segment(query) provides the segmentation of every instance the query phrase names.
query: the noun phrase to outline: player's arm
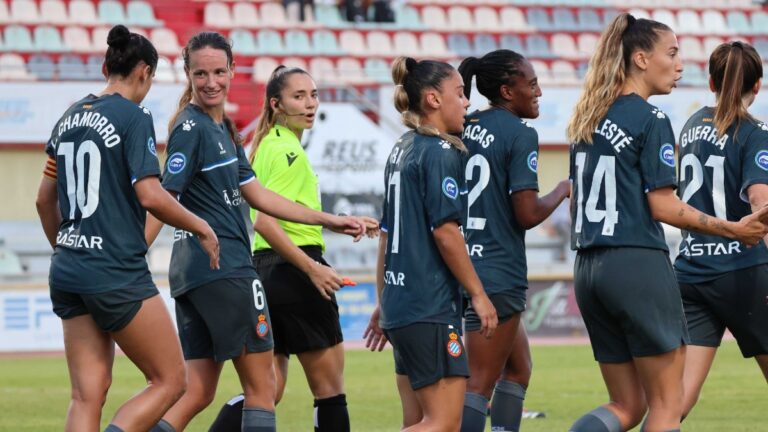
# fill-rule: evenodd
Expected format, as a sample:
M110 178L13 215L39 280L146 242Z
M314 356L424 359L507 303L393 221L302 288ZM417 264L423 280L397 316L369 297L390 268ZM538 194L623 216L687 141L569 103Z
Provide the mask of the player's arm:
M37 211L45 234L51 246L55 248L58 229L61 223L62 219L58 203L58 193L56 179L56 167L55 160L49 157L45 168L43 177L39 186L36 202Z
M366 347L373 351L381 351L386 344L387 339L379 325L381 297L384 286L384 267L386 252L388 236L386 232L382 230L380 234L376 270L376 293L377 303L363 336L366 341Z
M134 185L136 193L141 205L160 222L191 232L197 236L201 245L210 258L210 268L219 270L219 244L217 236L206 221L190 212L179 203L177 199L165 190L156 176L147 176L138 180ZM156 237L162 225L151 222L153 230L157 230L152 238ZM148 225L145 229L145 236L147 236L147 229L150 224L151 218L148 218Z
M253 226L255 231L261 235L270 245L273 249L287 261L309 276L314 285L325 299L331 300L331 295L342 287L342 280L333 268L321 264L310 257L306 253L293 243L275 218L264 213L259 213Z
M354 237L356 242L366 233L367 229L374 229L378 227L378 223L375 219L368 217L337 216L313 210L291 201L276 193L264 187L257 179L241 186L241 193L250 207L279 219L309 225L320 225L338 233L346 234Z
M475 271L466 249L465 241L458 224L454 221L448 221L433 229L433 235L438 249L444 261L452 273L470 296L473 306L481 318L482 325L481 330L487 337L491 337L498 323L496 312L485 292L481 282Z
M512 207L517 221L521 227L527 230L536 226L546 219L559 205L562 201L570 195L570 182L567 180L563 180L548 194L540 198L538 192L533 189L520 190L512 193L511 198Z
M653 218L661 222L686 230L699 232L704 234L720 236L738 240L748 245L754 245L768 233L768 229L764 223L768 221L768 207L762 207L753 213L736 222L719 219L701 212L678 198L672 187L664 187L647 192L647 198Z

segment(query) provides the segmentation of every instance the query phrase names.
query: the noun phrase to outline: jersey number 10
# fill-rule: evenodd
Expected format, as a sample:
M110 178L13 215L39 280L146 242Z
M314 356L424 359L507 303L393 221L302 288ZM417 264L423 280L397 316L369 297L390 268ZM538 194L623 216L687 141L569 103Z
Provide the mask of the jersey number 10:
M80 208L82 220L89 217L97 210L99 202L99 195L101 159L100 150L93 141L88 140L81 143L75 156L74 147L74 142L60 142L56 154L63 157L66 175L66 186L69 205L69 220L75 219L76 207ZM85 157L87 153L89 160L86 180L86 170ZM77 167L77 179L75 172Z

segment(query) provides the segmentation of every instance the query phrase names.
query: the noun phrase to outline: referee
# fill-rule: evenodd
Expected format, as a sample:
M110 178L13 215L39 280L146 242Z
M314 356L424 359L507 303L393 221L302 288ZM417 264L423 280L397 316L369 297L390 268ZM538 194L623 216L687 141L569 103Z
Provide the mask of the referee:
M274 359L277 382L276 402L281 399L286 383L290 355L295 353L303 367L314 398L315 431L345 432L351 430L343 384L344 350L335 291L342 287L342 280L322 257L325 247L320 227L288 222L251 210L256 234L253 244L253 263L262 279L270 309L275 342ZM318 107L318 93L312 77L301 69L278 66L267 82L265 104L252 142L250 161L259 181L267 188L293 201L315 210L321 210L317 177L300 142L304 130L312 128ZM224 406L211 428L211 432L226 432L239 430L241 397L235 397ZM375 226L376 222L371 220L369 225Z

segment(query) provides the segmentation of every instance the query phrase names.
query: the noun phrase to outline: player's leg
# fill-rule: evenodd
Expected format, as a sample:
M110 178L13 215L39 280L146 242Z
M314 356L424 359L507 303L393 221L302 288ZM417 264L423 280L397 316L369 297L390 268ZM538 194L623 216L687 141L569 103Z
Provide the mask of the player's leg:
M343 385L344 351L343 344L339 343L332 347L300 353L297 356L302 365L311 391L315 399L314 403L315 409L315 430L319 432L344 432L350 429L346 398Z
M635 358L635 363L642 386L645 392L648 408L648 416L644 425L644 432L657 432L679 430L681 416L683 408L683 370L685 363L686 347L682 346L663 354Z
M113 417L112 423L125 430L146 430L155 425L163 415L182 395L185 389L186 377L183 358L177 335L174 330L172 320L164 302L158 294L143 301L138 312L126 327L112 333L113 338L127 356L144 374L148 382L147 387L120 407Z
M497 383L494 392L491 409L491 422L493 430L508 431L519 431L525 395L530 380L532 369L532 363L530 349L526 332L522 321L517 329L517 333L512 345L512 350L505 363L501 378Z
M232 398L223 405L209 429L208 432L240 432L242 425L242 414L244 399L244 395L241 394Z
M755 358L767 382L768 382L768 355L756 355Z
M689 345L686 350L683 380L683 407L681 419L686 418L695 405L700 395L701 390L713 363L717 351L716 347Z
M246 352L232 360L238 374L245 395L242 414L242 430L250 432L267 432L276 430L275 407L275 375L273 365L273 353L271 349L263 352Z
M481 432L485 430L487 406L505 363L512 353L514 341L517 336L520 319L520 314L515 314L503 322L501 318L496 331L490 339L482 335L479 331L479 325L475 325L477 320L473 318L474 314L470 306L465 323L465 342L468 354L470 376L467 382L467 391L464 402L461 432Z
M278 404L282 398L287 384L289 363L289 357L283 354L275 353L273 358L275 372L276 384L276 391L275 404Z
M101 417L101 412L111 381L114 356L114 345L109 335L98 327L90 315L86 314L62 320L65 350L71 385L71 398L68 410L65 428L66 432L88 431L98 430Z
M465 377L452 376L441 379L437 382L421 388L415 391L415 396L423 412L422 420L418 423L405 429L404 432L437 431L458 432L460 428L463 401L466 388L466 381Z
M404 429L417 424L422 421L423 415L422 408L414 390L412 388L408 376L403 374L398 373L396 376L396 382L401 402L403 416L402 429Z
M573 424L569 430L571 432L619 432L628 430L640 423L646 411L646 406L645 396L638 376L635 365L632 361L617 363L600 362L601 373L607 389L610 402L595 409L584 415Z

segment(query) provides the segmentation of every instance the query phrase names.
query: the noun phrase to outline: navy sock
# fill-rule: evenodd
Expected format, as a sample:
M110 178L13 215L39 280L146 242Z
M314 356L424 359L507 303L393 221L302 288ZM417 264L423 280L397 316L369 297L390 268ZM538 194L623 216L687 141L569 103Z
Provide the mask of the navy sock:
M175 428L169 423L163 419L161 419L155 426L151 428L149 432L176 432Z
M606 408L601 406L591 411L583 416L574 423L569 430L569 432L622 432L620 421L614 413Z
M104 432L124 432L122 429L112 424L110 424L105 428Z
M486 415L488 403L488 399L482 395L475 393L467 392L465 396L461 427L460 432L483 432L485 429Z
M518 383L506 380L500 380L496 384L491 407L491 420L492 430L496 431L515 432L519 432L526 389Z
M315 432L350 432L350 423L345 393L339 395L323 399L316 399L314 402L314 428Z
M259 408L244 407L242 411L242 432L276 432L276 419L274 411L269 411Z
M210 427L209 432L240 432L242 424L244 397L245 396L241 394L229 400L227 403L223 405L216 418Z

